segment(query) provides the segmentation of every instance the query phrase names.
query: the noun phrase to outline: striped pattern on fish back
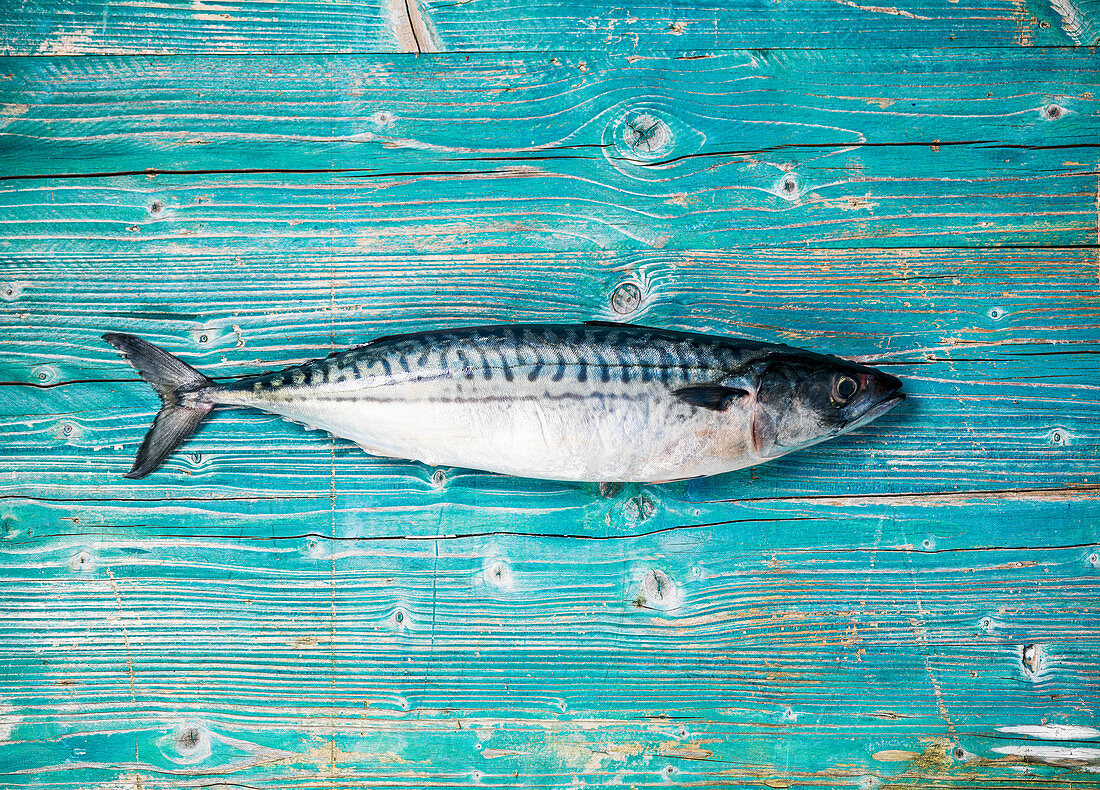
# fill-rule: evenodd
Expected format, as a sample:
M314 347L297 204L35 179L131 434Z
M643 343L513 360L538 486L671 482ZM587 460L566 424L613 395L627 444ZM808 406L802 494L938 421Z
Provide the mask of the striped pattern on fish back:
M387 337L313 361L241 382L240 388L267 395L279 390L307 388L319 396L323 390L344 391L413 383L436 383L439 389L471 393L488 389L521 390L526 385L553 387L580 385L590 388L653 384L674 388L731 376L775 346L754 341L714 337L640 327L609 325L560 326L556 325L516 325L439 331Z

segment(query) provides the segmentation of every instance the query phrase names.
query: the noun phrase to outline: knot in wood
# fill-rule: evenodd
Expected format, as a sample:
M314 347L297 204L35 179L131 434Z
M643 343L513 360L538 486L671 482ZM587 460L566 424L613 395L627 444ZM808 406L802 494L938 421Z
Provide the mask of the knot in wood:
M1021 647L1020 654L1021 663L1025 674L1030 677L1033 677L1039 673L1045 662L1045 653L1041 645L1037 644L1029 644Z
M649 159L656 159L671 147L672 134L667 124L662 120L647 112L636 112L628 114L624 121L621 132L622 141L626 149L624 153L634 158Z
M638 284L631 282L624 282L615 288L610 301L612 309L618 314L625 315L635 312L640 306L642 302L642 291Z
M168 759L177 764L186 765L191 765L201 762L211 755L211 743L209 735L205 728L198 723L186 722L178 725L158 741L161 750Z
M483 579L490 586L503 590L511 590L514 586L514 578L509 564L504 559L494 559L487 561L483 569Z
M35 367L32 371L34 382L40 385L47 384L51 384L55 382L60 378L57 370L54 366L47 364L43 364Z
M642 588L645 601L649 606L666 610L674 608L679 605L679 591L674 581L663 571L656 569L650 569L643 579Z
M176 745L178 750L183 753L191 753L197 748L201 741L201 732L196 726L182 727L176 734Z
M779 186L779 192L780 196L788 200L795 200L799 194L798 182L794 174L788 173L782 177Z
M92 554L86 551L81 551L70 560L69 566L74 571L85 573L90 572L94 567L94 563Z
M310 538L306 543L305 549L308 556L314 559L320 559L327 556L326 547L318 538Z
M629 499L625 506L626 514L631 522L639 523L649 520L656 512L656 506L652 500L644 494Z

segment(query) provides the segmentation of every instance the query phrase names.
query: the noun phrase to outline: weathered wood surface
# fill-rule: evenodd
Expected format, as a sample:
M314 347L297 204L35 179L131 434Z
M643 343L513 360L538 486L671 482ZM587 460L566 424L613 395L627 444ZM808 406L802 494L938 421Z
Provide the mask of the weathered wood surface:
M7 106L0 189L8 206L3 238L57 249L79 243L80 250L165 252L197 244L309 249L353 246L362 253L650 248L709 249L755 245L870 247L892 246L1095 245L1100 62L1091 50L984 54L967 51L884 53L834 52L731 53L697 60L643 60L588 55L583 71L574 56L309 58L142 58L12 59L4 65L15 93Z
M16 486L31 482L50 498L186 496L204 479L212 485L209 495L237 497L252 492L307 495L326 485L336 462L340 481L384 496L396 477L412 472L431 503L438 495L409 464L369 459L344 442L335 461L320 437L266 415L227 411L205 428L222 451L179 453L166 463L172 471L136 484L122 477L158 403L142 382L122 387L116 382L137 379L99 338L104 331L130 329L178 351L210 375L239 375L278 368L383 334L428 328L518 320L631 319L654 325L744 334L852 356L868 355L905 378L916 402L858 435L714 482L695 482L688 486L724 492L733 478L749 486L740 497L843 493L859 478L890 480L889 491L922 493L1021 487L1042 489L1099 482L1079 477L1098 451L1097 327L1095 250L913 250L614 254L594 263L588 254L441 256L368 260L353 252L237 259L238 253L100 258L9 266L12 346L0 375L29 385L8 395L21 403L9 427L9 447L23 449ZM624 317L611 304L632 284L641 297L640 309ZM570 492L588 498L587 489L542 485L524 490ZM516 487L506 481L500 518L512 520L506 501ZM290 479L270 475L270 466L295 469ZM495 485L482 478L475 487L482 498ZM264 439L264 452L248 453L258 435ZM43 336L63 338L61 347L46 347ZM838 465L838 445L851 448ZM43 458L42 442L55 448Z
M690 52L737 48L817 48L850 47L892 49L900 45L955 47L1096 45L1100 40L1097 0L893 0L890 6L852 0L785 0L771 4L748 0L652 1L625 5L607 0L516 4L502 0L372 0L368 2L319 2L315 0L273 0L269 2L128 0L124 3L107 0L38 0L6 4L0 11L0 54L28 55L256 53L513 52L569 49L591 54L610 51L643 54L662 49Z
M1100 376L1096 53L1068 50L728 53L697 60L596 55L10 58L0 69L0 321L7 343L0 361L0 785L67 788L571 786L1089 788L1100 786ZM353 446L258 413L220 411L161 471L140 482L121 479L157 405L154 396L98 337L105 330L135 331L218 377L288 364L384 333L459 324L591 317L741 334L864 358L897 372L913 395L905 408L850 436L751 470L689 483L615 488L537 482L367 457ZM623 132L643 114L666 124L666 148Z

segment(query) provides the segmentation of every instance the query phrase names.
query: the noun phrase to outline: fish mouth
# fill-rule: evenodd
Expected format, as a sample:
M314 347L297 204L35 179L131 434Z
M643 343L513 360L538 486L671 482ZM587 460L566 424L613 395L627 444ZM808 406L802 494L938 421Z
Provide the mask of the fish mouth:
M887 413L906 400L906 395L902 393L893 393L869 408L859 419L857 423L860 426L865 425Z

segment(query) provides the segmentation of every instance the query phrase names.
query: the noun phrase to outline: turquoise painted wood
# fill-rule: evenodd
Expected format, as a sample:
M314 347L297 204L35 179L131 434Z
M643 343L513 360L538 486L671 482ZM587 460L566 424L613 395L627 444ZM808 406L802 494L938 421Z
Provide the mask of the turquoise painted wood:
M107 0L37 0L6 4L0 11L6 37L0 40L0 54L23 55L149 54L253 53L260 54L423 52L498 52L568 50L593 54L611 51L645 57L657 49L691 53L734 48L812 49L838 47L893 49L898 46L975 47L1096 45L1100 40L1097 0L899 0L885 6L851 0L787 0L765 3L754 0L650 0L626 5L608 0L514 3L503 0L385 0L322 2L315 0L272 0L258 4L228 0L128 0L124 4Z
M10 56L0 66L0 480L0 786L17 788L606 787L1094 788L1100 786L1100 215L1100 74L1091 48L966 48L971 44L1067 43L1066 18L1081 40L1095 6L972 8L758 7L665 6L604 30L610 10L477 4L410 6L404 28L374 7L196 4L49 6L0 12ZM121 478L157 407L155 396L98 336L108 330L136 331L217 377L271 369L391 332L495 322L596 318L746 335L864 359L901 375L913 396L905 407L850 436L751 470L664 486L602 486L541 482L369 457L353 446L258 413L219 411L158 473L138 482ZM759 42L807 49L718 51ZM429 42L442 54L384 54ZM770 23L737 23L752 9Z
M48 246L78 240L84 251L161 253L190 246L245 244L273 252L353 247L363 255L481 250L721 249L748 245L804 247L1091 245L1096 243L1096 122L1100 100L1100 63L1091 51L1006 52L993 59L970 51L881 53L834 51L796 53L728 53L705 59L630 63L621 57L588 56L584 71L572 56L422 56L331 58L136 58L16 59L4 64L24 92L9 105L0 181L14 221L7 232ZM853 80L850 65L858 59L870 71ZM50 212L42 212L43 188L53 196Z

